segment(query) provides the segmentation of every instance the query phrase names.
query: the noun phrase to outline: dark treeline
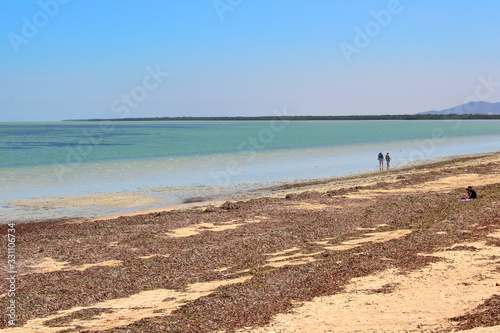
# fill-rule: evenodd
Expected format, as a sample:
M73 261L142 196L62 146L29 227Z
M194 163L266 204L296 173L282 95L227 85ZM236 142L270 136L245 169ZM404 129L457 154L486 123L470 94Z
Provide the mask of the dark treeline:
M85 119L63 120L64 121L244 121L251 120L255 121L278 120L276 119L283 120L300 121L307 120L432 120L455 119L469 120L478 119L500 119L500 115L494 114L417 114L413 115L359 115L337 116L313 116L309 115L301 116L237 116L215 117L191 117L187 116L183 117L154 117L132 118L97 119Z

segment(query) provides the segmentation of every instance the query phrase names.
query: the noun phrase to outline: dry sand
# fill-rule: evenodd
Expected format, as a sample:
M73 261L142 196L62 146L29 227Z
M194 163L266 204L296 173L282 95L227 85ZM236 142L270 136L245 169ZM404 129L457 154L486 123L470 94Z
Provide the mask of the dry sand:
M496 284L500 279L496 266L500 257L500 247L487 245L483 242L458 244L465 247L474 247L474 251L454 250L459 245L431 254L445 260L408 274L402 274L397 270L391 269L369 276L353 279L343 292L332 296L320 297L296 307L291 313L277 315L270 324L264 327L250 330L244 329L238 332L377 332L434 332L451 327L448 319L465 313L472 310L480 303L494 294L500 292L500 288ZM500 332L500 326L488 329L492 332ZM488 235L499 239L500 233Z
M61 197L51 197L35 199L12 200L6 202L19 207L23 207L28 210L54 209L72 207L87 207L94 206L116 208L130 208L148 205L160 200L159 198L151 196L147 196L134 193L118 193L108 193L81 195L77 195Z
M156 279L163 273L178 278L166 267L192 267L179 278L178 288L159 288L152 283L119 293L128 297L101 296L99 301L80 301L42 310L40 315L24 313L22 327L3 328L0 332L76 332L84 330L106 330L133 325L115 332L351 332L437 332L460 329L450 318L479 313L483 302L500 293L500 222L498 218L498 192L487 187L500 182L500 154L494 154L427 168L391 172L281 190L269 196L279 204L267 213L260 206L248 212L232 207L226 212L217 207L216 213L226 217L213 221L204 220L203 208L145 215L114 220L90 220L73 224L51 222L47 227L57 225L72 242L73 249L67 252L48 248L42 253L36 253L46 245L46 240L27 245L34 257L19 256L20 277L26 280L20 291L25 302L36 295L35 289L68 279L71 273L77 290L79 280L100 272L121 283L121 278L141 278L149 272L128 273L137 266L160 271L151 276ZM221 320L236 315L232 312L226 316L224 311L240 289L247 290L249 302L261 288L269 288L295 276L301 277L324 267L338 267L339 275L344 274L343 265L361 272L338 283L340 289L320 292L318 297L288 296L293 306L262 304L255 312L269 311L272 316L244 317L228 324L215 324L219 319L207 317L203 311L220 311ZM460 210L468 207L456 205L453 223L458 225L463 217L463 230L456 230L445 221L438 228L429 224L418 228L418 219L429 219L414 198L433 195L444 200L456 200L469 184L489 190L489 204L478 217L489 219L487 224L467 222ZM352 216L366 214L366 220L349 227L341 238L335 232L315 233L304 226L304 239L292 242L293 235L299 235L301 217L317 215L319 220L310 219L320 227L322 216L334 218L343 213L342 209L351 209ZM412 202L414 212L392 212L416 221L398 228L398 217L385 223L368 217L378 204L391 204L381 200L388 196L406 198ZM210 256L210 248L232 240L241 247L239 251L261 251L253 257L242 258L243 254L228 252L234 255L220 258L218 263L205 262L197 265L194 258ZM414 266L390 251L391 246L412 247L427 248L424 240L419 244L417 236L424 233L430 239L437 236L443 246L437 241L429 251L411 253L413 260L433 260ZM84 231L95 235L102 228L112 228L118 221L123 229L116 236L103 234L101 244L85 248ZM106 199L106 204L128 207L138 204L138 198L118 194ZM143 232L151 230L153 222L161 218L176 224L158 224L148 237L135 242L131 226L137 226ZM479 333L500 332L500 325L488 327L478 327L462 332ZM64 301L64 290L59 291L56 283L53 294L45 296L53 302ZM85 251L93 251L94 246L101 246L91 262L84 262ZM380 265L381 269L356 268L358 261ZM263 241L257 248L252 243L275 232L274 242ZM81 197L79 204L96 204L95 199ZM358 187L332 197L326 194L352 187ZM98 292L81 282L82 293ZM376 259L376 251L383 251L388 255ZM288 243L283 246L273 243L282 238ZM310 275L314 285L324 283ZM241 304L240 311L251 313L255 308L244 309ZM27 225L25 230L37 230L35 225ZM49 204L65 205L63 199ZM2 293L0 300L7 301L7 295ZM47 204L42 202L31 202L34 206ZM277 217L281 208L284 221ZM495 315L500 323L500 308ZM308 197L307 191L318 192ZM404 183L414 176L416 181ZM226 325L225 329L209 329ZM477 202L463 202L471 206ZM406 264L397 266L398 260Z
M186 237L193 236L199 234L204 231L222 231L226 230L235 229L247 223L256 223L261 222L268 219L267 217L258 216L254 219L244 221L241 223L237 223L237 220L233 220L216 225L212 223L202 223L183 228L176 229L171 232L166 233L167 236L176 237Z
M86 264L74 266L70 266L70 262L60 262L52 258L46 257L43 261L35 265L28 265L28 270L21 274L47 273L59 271L72 270L76 270L83 271L92 267L105 266L117 266L123 262L119 260L112 260L91 264Z

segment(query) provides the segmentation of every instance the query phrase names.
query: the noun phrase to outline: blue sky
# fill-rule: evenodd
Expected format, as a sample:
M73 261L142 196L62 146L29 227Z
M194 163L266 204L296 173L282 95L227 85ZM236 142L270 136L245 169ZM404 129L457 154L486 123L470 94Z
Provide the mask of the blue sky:
M233 116L272 115L278 110L293 115L404 114L452 107L475 99L500 102L500 2L493 0L462 1L400 0L383 1L321 0L199 0L184 1L164 0L135 1L99 0L36 0L2 1L0 19L0 121L36 121L69 119L174 116Z

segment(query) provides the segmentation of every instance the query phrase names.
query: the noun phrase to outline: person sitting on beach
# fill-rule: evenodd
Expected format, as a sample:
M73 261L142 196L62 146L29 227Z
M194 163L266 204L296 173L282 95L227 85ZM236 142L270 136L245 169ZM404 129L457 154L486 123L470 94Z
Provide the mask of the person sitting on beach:
M389 169L391 158L388 152L385 157L387 165L387 169L388 167Z
M384 156L382 152L381 151L378 155L379 166L381 170L382 168L383 170L384 160Z
M473 190L471 186L470 186L466 188L467 193L466 196L461 199L461 200L465 201L472 200L477 198L477 194L475 190Z

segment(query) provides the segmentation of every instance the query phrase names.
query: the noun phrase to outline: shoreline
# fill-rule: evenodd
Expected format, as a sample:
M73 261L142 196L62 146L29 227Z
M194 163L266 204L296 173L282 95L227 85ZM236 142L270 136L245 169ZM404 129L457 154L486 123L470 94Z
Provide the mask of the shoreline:
M384 173L393 174L403 173L412 170L432 167L436 165L466 161L472 159L492 157L498 154L498 152L458 155L443 157L422 161L413 165L373 172L368 172L346 176L303 181L291 182L288 184L271 186L257 189L251 189L244 192L231 194L225 197L217 198L191 203L185 203L157 208L108 215L94 218L75 221L75 223L90 222L101 220L109 220L121 217L127 217L175 210L180 209L195 208L205 208L210 205L220 205L227 201L242 200L265 197L283 197L289 194L311 189L318 189L318 186L331 188L340 186L350 181L358 182L361 178L369 178L379 176L384 176Z
M476 156L465 156L401 170L281 186L262 196L104 220L88 220L83 223L69 223L63 220L16 224L16 240L25 244L17 249L17 275L23 282L16 291L16 301L24 305L17 313L18 328L8 328L5 320L0 322L0 332L12 333L29 332L54 333L62 331L94 330L106 332L293 332L300 331L371 332L376 329L383 332L463 330L477 328L473 332L496 332L500 327L498 301L498 258L500 254L500 223L498 208L500 189L500 152ZM480 198L468 203L459 200L468 185L476 187ZM0 291L0 305L5 309L9 298ZM0 250L5 258L7 245L3 244Z
M210 116L202 117L194 116L172 117L121 118L74 119L62 120L60 122L104 122L143 121L141 122L150 121L261 121L278 120L301 121L334 120L455 120L500 119L500 114L429 114L422 113L418 114L406 114L384 115L354 115L332 116L317 116L305 115L287 116L289 115L275 116Z
M447 156L423 160L411 165L392 168L388 170L365 172L345 176L286 182L276 185L257 184L248 186L244 185L236 185L234 189L228 193L211 196L204 194L202 188L200 196L192 196L184 199L182 203L167 205L159 205L154 203L163 201L161 197L154 194L164 192L176 193L176 191L185 192L189 189L175 188L161 188L150 191L130 191L95 193L84 195L71 195L5 201L9 205L34 212L47 211L53 210L55 216L49 218L43 217L24 222L20 221L5 221L0 224L6 224L10 222L21 223L36 223L48 220L57 220L66 219L70 223L79 223L87 221L106 220L123 217L155 213L172 210L221 204L227 201L244 200L266 196L273 196L321 185L332 186L353 180L399 173L415 169L427 168L440 163L451 163L459 161L491 156L495 156L498 152L483 153ZM82 212L86 207L94 209L93 216L66 216L73 210L78 209ZM150 206L134 210L132 207ZM113 210L117 212L109 212Z

